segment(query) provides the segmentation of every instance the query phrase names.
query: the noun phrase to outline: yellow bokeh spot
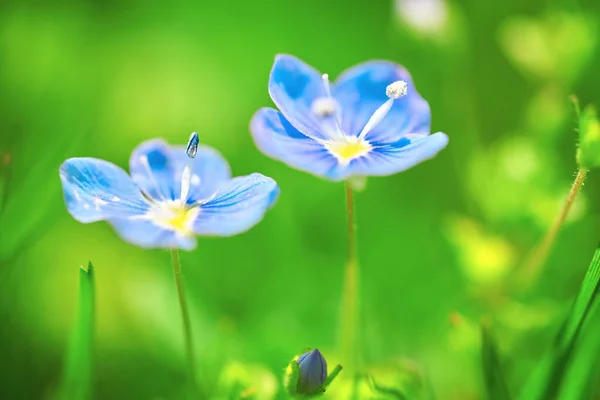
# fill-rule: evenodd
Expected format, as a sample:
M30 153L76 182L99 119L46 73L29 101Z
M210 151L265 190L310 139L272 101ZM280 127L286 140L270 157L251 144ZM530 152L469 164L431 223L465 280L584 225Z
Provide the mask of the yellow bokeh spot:
M487 232L478 223L471 219L462 217L456 217L449 220L447 227L448 238L452 241L456 248L460 264L467 276L475 282L483 284L488 284L497 282L504 277L509 270L516 263L516 252L513 248L503 237Z

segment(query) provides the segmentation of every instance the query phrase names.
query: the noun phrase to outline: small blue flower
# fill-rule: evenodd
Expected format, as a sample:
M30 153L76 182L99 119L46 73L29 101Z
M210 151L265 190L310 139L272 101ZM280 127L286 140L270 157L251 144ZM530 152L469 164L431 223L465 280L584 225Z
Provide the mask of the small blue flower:
M383 176L400 172L434 156L448 144L448 137L442 132L430 135L430 111L428 103L418 94L408 73L403 67L388 61L371 61L360 64L344 72L331 87L327 74L322 74L291 55L278 55L272 68L269 83L269 94L280 111L270 108L262 108L254 116L251 122L251 131L257 146L267 155L291 166L337 182L353 176Z
M109 162L93 158L70 158L60 166L60 173L67 209L75 219L83 223L107 220L124 240L144 248L179 248L189 250L196 246L195 235L230 236L246 231L259 222L276 200L279 190L275 180L257 173L246 176L233 178L226 160L215 150L207 146L198 146L198 137L194 132L187 147L181 146L169 146L161 140L152 140L144 142L133 151L130 161L130 177L124 170Z

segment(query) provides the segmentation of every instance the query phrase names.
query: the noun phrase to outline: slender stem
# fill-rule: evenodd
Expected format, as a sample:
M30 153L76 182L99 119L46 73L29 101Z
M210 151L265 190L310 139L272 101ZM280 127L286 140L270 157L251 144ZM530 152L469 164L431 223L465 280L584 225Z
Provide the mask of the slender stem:
M194 394L198 393L198 387L196 381L196 368L194 348L191 323L187 301L185 295L182 279L180 258L178 249L171 249L171 254L175 283L177 288L184 329L184 336L188 363L189 383Z
M341 319L341 337L342 353L344 365L351 373L355 373L359 362L358 340L359 318L359 307L358 300L359 296L358 281L358 264L357 255L355 218L353 192L350 184L346 183L347 216L348 240L348 261L346 267L342 302Z
M580 168L572 185L567 198L560 212L546 234L541 242L528 258L523 269L523 284L531 284L538 276L551 251L553 245L559 232L561 227L566 219L570 210L583 183L588 172L587 168Z

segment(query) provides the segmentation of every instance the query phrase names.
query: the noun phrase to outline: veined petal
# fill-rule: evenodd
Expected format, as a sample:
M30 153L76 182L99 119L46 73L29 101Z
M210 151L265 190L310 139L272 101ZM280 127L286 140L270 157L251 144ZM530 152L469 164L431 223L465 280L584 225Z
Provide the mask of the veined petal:
M365 138L370 141L396 141L405 133L417 133L428 134L430 130L430 111L428 103L423 99L417 91L410 75L402 66L388 61L370 61L355 66L345 71L336 81L332 91L342 110L342 126L345 133L349 135L357 136L366 125L369 119L378 108L388 100L386 89L389 84L401 80L406 82L408 86L408 91L407 95L396 100L387 115L369 132Z
M286 118L283 114L273 108L262 108L252 118L250 129L257 146L263 153L294 168L309 172L315 175L339 181L342 171L337 160L322 144L301 134Z
M408 169L428 159L432 158L448 144L448 136L441 132L430 135L406 135L396 142L388 144L378 144L374 143L372 151L366 156L355 160L350 164L350 175L377 176L384 176L394 174Z
M323 121L313 112L312 107L315 100L328 97L327 96L321 75L317 70L293 56L284 54L276 56L270 75L268 87L269 93L273 101L286 118L298 131L311 137L322 138L327 138L328 134L324 131L331 126L329 121L326 129L323 125Z
M65 161L61 166L59 170L67 209L76 220L85 223L114 218L123 218L145 214L149 208L149 204L143 197L139 189L125 171L113 164L103 160L92 158L72 158Z
M149 220L141 219L120 219L116 218L109 221L121 238L130 243L143 248L176 248L186 250L193 250L196 246L196 240L193 236L182 235L174 231L161 228Z
M197 235L231 236L248 230L260 221L266 212L274 203L280 191L275 180L257 173L246 176L233 178L222 185L212 199L199 206L200 210L192 229Z
M174 200L180 198L181 190L181 181L183 170L190 160L185 151L185 146L169 146L164 141L156 139L142 143L133 151L130 161L130 169L133 180L147 193L156 200ZM231 177L229 165L219 152L208 146L198 146L196 157L192 161L192 168L191 183L187 200L188 205L194 203L210 196L215 192L220 184Z

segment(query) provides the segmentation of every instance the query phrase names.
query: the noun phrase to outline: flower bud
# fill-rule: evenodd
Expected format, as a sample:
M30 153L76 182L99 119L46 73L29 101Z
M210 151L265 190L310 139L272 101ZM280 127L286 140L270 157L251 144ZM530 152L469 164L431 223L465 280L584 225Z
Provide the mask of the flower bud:
M600 123L597 117L596 111L592 106L588 106L581 113L579 124L579 147L577 153L577 160L580 166L580 167L589 169L592 168L600 167Z
M299 375L297 387L297 394L312 394L321 391L327 377L327 362L317 348L300 356L296 362L299 364Z

